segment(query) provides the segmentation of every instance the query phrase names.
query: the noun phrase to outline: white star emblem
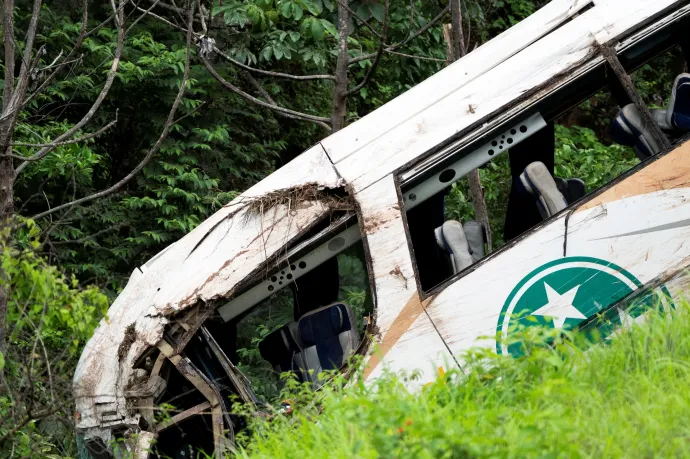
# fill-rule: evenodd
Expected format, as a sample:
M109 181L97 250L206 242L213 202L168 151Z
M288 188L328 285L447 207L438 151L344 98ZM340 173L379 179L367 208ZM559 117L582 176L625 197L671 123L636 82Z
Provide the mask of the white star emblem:
M564 294L560 294L545 282L544 282L548 303L532 313L531 315L551 317L555 328L562 329L566 320L570 318L583 319L588 318L572 305L578 290L581 285L576 286Z

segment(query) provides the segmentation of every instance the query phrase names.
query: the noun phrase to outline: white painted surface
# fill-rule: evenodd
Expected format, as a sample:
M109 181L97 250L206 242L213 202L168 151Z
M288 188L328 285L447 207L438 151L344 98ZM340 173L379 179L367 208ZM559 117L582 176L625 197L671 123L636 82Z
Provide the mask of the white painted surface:
M376 323L382 336L387 333L392 323L412 297L417 295L417 286L406 236L401 208L394 181L392 176L388 176L371 188L355 195L365 219L363 223L365 238L371 257L371 268L376 290Z
M594 54L595 36L605 31L607 37L617 37L630 32L635 25L672 5L679 4L679 0L612 0L587 11L535 43L483 74L481 78L472 81L392 129L336 164L336 168L343 178L359 191L436 147L442 142L487 117L496 114L524 94L544 84L554 77L559 76L559 84L571 78L563 73L587 59L602 59ZM605 8L604 12L597 12L597 8Z
M272 175L271 180L262 182L220 210L149 263L143 273L133 276L108 311L108 317L102 321L81 356L74 378L75 395L80 428L96 427L107 418L116 424L126 418L124 390L132 371L131 364L146 349L155 345L161 338L168 317L198 303L232 295L234 287L262 265L266 258L274 255L310 225L328 212L320 203L306 203L301 209L291 209L281 206L269 211L261 218L255 216L246 218L244 205L247 197L300 184L313 183L326 187L340 186L340 181L322 149L318 147L308 151ZM136 339L120 363L118 357L119 346L124 340L126 328L132 324L136 327ZM128 423L137 421L131 418Z
M674 189L658 191L621 199L573 214L568 221L567 257L593 257L613 263L628 271L643 284L650 282L665 273L672 274L690 265L690 201L690 187ZM463 352L475 346L494 347L500 313L514 287L531 272L549 262L563 258L565 227L565 215L531 235L509 250L498 255L489 262L447 287L427 307L427 312L453 353L460 359Z
M591 2L587 0L553 0L537 12L474 51L378 109L344 129L323 140L322 144L333 162L337 163L363 148L382 136L388 136L391 130L441 101L446 97L476 79L541 38L561 25ZM412 135L412 130L406 135Z

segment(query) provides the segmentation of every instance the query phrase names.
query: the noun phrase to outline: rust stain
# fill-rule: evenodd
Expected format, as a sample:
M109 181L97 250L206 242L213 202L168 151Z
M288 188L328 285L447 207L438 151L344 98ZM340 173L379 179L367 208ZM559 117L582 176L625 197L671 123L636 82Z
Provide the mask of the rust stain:
M404 282L405 288L406 290L408 287L408 280L402 272L399 266L396 265L394 269L389 272L389 274L396 278L400 279Z
M378 366L382 360L423 312L430 299L420 301L419 293L414 293L392 324L390 328L384 336L377 352L370 357L363 373L365 381Z
M385 228L392 221L400 218L399 206L396 204L383 211L371 214L365 218L364 225L364 230L366 234L371 234L375 233L379 230Z
M690 187L690 142L687 142L673 151L612 188L597 196L577 209L576 213L591 209L606 203L655 192Z

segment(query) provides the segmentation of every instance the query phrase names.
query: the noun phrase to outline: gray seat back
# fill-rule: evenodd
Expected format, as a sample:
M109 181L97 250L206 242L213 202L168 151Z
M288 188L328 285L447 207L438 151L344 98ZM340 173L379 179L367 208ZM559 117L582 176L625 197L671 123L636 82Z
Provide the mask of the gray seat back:
M541 162L536 161L528 165L520 176L520 182L527 191L535 197L538 209L543 218L546 219L566 208L568 204L564 196L559 190L557 185L553 177L545 165Z
M483 225L475 221L468 221L463 226L460 222L453 220L448 220L440 227L435 229L435 235L438 246L450 255L451 262L454 274L459 273L485 256L485 235Z
M344 366L350 356L356 352L360 342L359 335L350 306L344 303L336 303L311 311L300 318L298 326L299 336L304 345L304 349L294 358L293 363L302 381L310 381L315 388L319 386L324 382L318 377L323 370L337 370Z

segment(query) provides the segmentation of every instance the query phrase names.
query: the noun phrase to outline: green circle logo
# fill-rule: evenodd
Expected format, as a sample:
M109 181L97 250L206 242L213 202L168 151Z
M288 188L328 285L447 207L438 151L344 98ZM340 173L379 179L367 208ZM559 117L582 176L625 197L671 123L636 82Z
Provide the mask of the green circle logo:
M600 336L607 337L617 328L632 321L660 303L659 295L652 291L634 299L634 307L618 308L608 308L642 287L641 282L630 273L615 264L600 259L588 257L567 257L546 264L536 269L526 276L512 291L505 302L498 320L496 349L499 354L521 355L523 344L517 340L511 340L511 335L518 329L531 326L551 327L559 330L570 330L606 311L606 313L595 327ZM670 303L670 295L665 287L659 287Z

